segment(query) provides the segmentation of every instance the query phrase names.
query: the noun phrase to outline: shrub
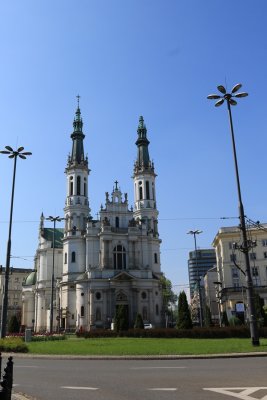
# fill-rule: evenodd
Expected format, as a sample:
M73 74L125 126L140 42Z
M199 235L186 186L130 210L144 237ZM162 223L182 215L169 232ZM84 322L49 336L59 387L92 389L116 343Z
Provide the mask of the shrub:
M134 324L134 328L137 329L144 329L144 325L142 317L140 313L138 315L137 313L136 319Z
M115 320L115 329L117 332L128 329L128 316L127 307L124 305L119 305L116 311Z
M7 337L3 339L0 339L0 352L12 352L19 353L17 352L26 353L29 351L28 347L23 341L21 338L9 337L11 338Z
M18 333L20 329L20 325L16 315L12 315L8 323L8 332L13 333Z
M229 321L229 325L232 326L238 326L242 325L242 321L238 318L234 316L230 318Z
M191 316L188 304L186 295L184 291L183 291L179 294L178 303L178 315L177 328L180 329L190 329L193 327L192 322Z

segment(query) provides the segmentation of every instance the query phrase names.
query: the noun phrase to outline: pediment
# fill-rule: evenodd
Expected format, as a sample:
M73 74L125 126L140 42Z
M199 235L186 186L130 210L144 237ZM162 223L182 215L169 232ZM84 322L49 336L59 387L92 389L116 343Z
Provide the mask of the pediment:
M113 280L120 281L126 281L133 280L134 278L133 276L126 272L121 272L117 274L113 279Z

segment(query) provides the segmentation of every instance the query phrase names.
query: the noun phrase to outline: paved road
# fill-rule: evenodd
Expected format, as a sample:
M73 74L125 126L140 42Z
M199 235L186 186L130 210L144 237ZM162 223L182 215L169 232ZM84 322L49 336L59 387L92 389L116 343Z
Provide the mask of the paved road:
M267 366L267 358L214 359L200 360L84 360L25 359L14 356L14 391L22 392L42 400L71 400L75 399L82 400L170 400L176 399L187 400L233 400L234 397L245 400L260 399L267 399Z

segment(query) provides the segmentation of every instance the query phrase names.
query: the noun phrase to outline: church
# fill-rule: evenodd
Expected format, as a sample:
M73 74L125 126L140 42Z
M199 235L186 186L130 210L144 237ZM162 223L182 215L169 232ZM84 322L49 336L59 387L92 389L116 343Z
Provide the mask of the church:
M156 327L162 326L163 320L160 251L160 240L158 230L158 213L156 201L156 174L149 153L149 142L143 116L139 118L136 143L137 149L137 157L133 167L134 207L129 207L127 194L122 192L116 180L112 193L105 192L105 203L101 207L97 219L92 219L88 194L88 179L90 172L88 160L84 153L84 138L82 117L78 100L71 137L72 148L66 164L66 197L64 211L64 228L51 228L44 227L46 218L41 216L38 247L35 258L35 269L27 278L23 286L22 299L22 325L37 332L52 331L87 331L97 328L109 329L113 327L114 317L119 306L123 306L127 315L129 327L133 327L136 315L141 314L144 322Z

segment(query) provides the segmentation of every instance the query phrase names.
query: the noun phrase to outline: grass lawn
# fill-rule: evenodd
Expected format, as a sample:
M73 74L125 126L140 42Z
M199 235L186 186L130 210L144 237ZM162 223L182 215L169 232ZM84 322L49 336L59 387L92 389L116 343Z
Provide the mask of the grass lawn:
M260 347L252 347L250 339L175 339L145 338L119 338L87 339L75 337L60 341L33 342L27 343L30 353L39 354L76 355L168 355L192 355L225 353L260 352L267 352L267 339L260 339Z

